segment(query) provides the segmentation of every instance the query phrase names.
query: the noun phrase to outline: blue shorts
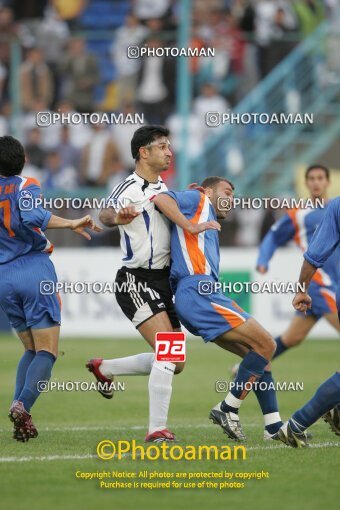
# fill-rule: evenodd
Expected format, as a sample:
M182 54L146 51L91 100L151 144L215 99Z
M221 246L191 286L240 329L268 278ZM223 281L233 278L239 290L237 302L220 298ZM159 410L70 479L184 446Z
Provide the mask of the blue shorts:
M308 293L312 299L312 305L311 309L307 310L307 316L313 316L318 320L326 314L337 313L337 308L335 288L332 286L322 286L317 283L312 281L308 289ZM297 310L296 314L304 317L306 315L302 312L298 312Z
M45 294L41 292L46 287L41 286L41 282L52 282L51 287L55 286L57 279L56 273L52 262L47 254L34 252L17 258L8 263L0 265L0 305L8 317L11 326L19 332L23 331L29 328L33 328L40 329L60 325L61 317L61 308L59 295L55 292L49 294Z
M251 316L238 306L236 302L227 297L221 292L214 292L202 295L198 292L199 286L199 281L206 281L210 279L205 275L196 275L194 276L189 276L179 281L175 295L175 307L177 315L181 322L193 335L202 337L205 342L213 341L218 337L226 332L239 326L248 320Z

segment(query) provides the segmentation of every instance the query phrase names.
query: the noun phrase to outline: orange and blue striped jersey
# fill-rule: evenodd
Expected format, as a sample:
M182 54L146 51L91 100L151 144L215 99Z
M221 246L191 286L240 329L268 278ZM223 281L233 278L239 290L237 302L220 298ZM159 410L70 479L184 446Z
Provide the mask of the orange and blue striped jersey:
M16 175L9 177L0 176L0 264L5 264L17 258L30 252L42 252L51 253L53 249L53 245L48 241L43 232L46 228L52 214L35 201L40 198L41 190L39 181L33 178Z
M340 196L329 202L328 207L323 219L315 233L304 256L307 261L315 267L321 268L325 266L331 257L335 256L335 263L337 264L338 272L338 277L336 283L338 287L338 291L340 294Z
M318 226L324 217L331 201L323 207L309 208L297 208L289 210L279 221L274 224L261 242L257 265L267 267L276 249L293 240L298 247L304 252L307 250L314 234ZM314 282L322 286L328 286L333 285L338 281L339 263L339 253L333 253L325 263L322 268L318 269L313 278Z
M186 277L194 275L205 275L210 276L218 282L219 264L220 258L218 232L215 230L208 230L195 235L191 234L174 224L172 224L171 231L171 261L170 282L173 292L175 292L179 281ZM212 220L216 220L216 213L208 197L204 194L197 190L189 190L180 192L168 191L165 193L174 199L183 215L193 223L200 223Z

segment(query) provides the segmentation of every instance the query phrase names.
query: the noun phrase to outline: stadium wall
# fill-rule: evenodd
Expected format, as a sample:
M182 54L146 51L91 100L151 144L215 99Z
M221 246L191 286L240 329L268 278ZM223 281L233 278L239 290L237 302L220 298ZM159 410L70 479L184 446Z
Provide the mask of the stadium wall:
M135 329L125 317L121 311L113 295L109 293L103 294L66 292L61 291L62 305L62 335L78 337L105 337L112 338L131 337L136 335ZM299 274L302 257L294 247L288 247L278 251L272 261L270 271L264 276L258 274L254 268L258 250L251 248L247 249L225 248L221 250L221 280L227 282L268 281L277 282L296 282ZM120 250L107 248L81 249L58 248L52 256L57 272L59 281L70 282L110 282L114 280L117 269L121 266ZM241 285L237 285L233 296L241 306L251 313L263 326L275 336L281 333L287 326L294 312L291 305L293 293L281 294L257 293L249 294L238 292ZM310 336L316 338L336 338L338 334L322 319L314 329Z

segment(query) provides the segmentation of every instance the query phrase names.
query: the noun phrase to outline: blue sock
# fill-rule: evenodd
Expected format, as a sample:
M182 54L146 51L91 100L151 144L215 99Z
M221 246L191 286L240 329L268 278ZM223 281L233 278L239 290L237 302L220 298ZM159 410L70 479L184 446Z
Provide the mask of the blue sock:
M29 366L35 357L36 353L32 350L26 350L22 356L17 366L16 381L15 391L14 395L13 400L18 400L18 396L19 396L24 386L25 382L26 374Z
M322 416L333 408L340 402L340 372L337 372L322 384L317 390L315 394L304 406L294 413L289 422L292 428L296 432L302 432L318 420Z
M238 413L238 410L243 400L247 395L251 389L252 384L263 375L264 369L268 362L265 358L253 351L249 351L240 364L237 375L233 383L233 387L228 394L225 400L221 404L221 410L225 412L231 412Z
M264 371L264 373L260 379L254 384L253 390L257 398L263 414L265 423L265 429L271 434L275 434L279 429L283 423L280 417L276 395L275 385L271 371Z
M281 336L278 336L275 340L277 347L272 359L274 359L279 356L288 349L288 347L284 345L282 341Z
M27 412L30 412L30 410L40 393L38 386L38 381L47 381L50 379L52 368L56 360L55 356L49 352L43 350L38 352L37 352L27 371L24 388L18 398L19 401L23 402L24 407Z

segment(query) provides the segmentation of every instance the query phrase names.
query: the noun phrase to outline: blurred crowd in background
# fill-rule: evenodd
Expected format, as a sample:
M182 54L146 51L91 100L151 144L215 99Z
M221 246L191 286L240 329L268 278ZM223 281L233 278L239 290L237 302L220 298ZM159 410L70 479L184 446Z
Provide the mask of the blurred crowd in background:
M43 111L76 112L84 113L103 112L144 113L144 122L165 124L170 128L174 153L172 166L165 177L170 186L174 183L176 163L176 148L180 134L180 121L176 112L176 59L168 56L127 59L127 46L167 47L176 45L180 2L168 0L33 0L0 0L0 135L17 132L18 124L27 155L26 174L37 177L42 183L44 190L75 190L82 186L111 188L133 170L134 164L130 152L130 139L139 125L129 123L109 126L97 124L57 125L39 128L36 123L36 113ZM188 150L191 157L197 156L208 133L203 118L207 111L226 111L235 105L286 56L325 19L332 16L338 0L193 0L191 48L215 48L215 57L189 58L193 95L189 125L191 135ZM20 91L19 120L13 118L13 85L11 63L13 55L13 41L19 41L21 62L17 73ZM243 244L242 237L249 240L248 223L238 229L236 219L230 218L229 244Z

